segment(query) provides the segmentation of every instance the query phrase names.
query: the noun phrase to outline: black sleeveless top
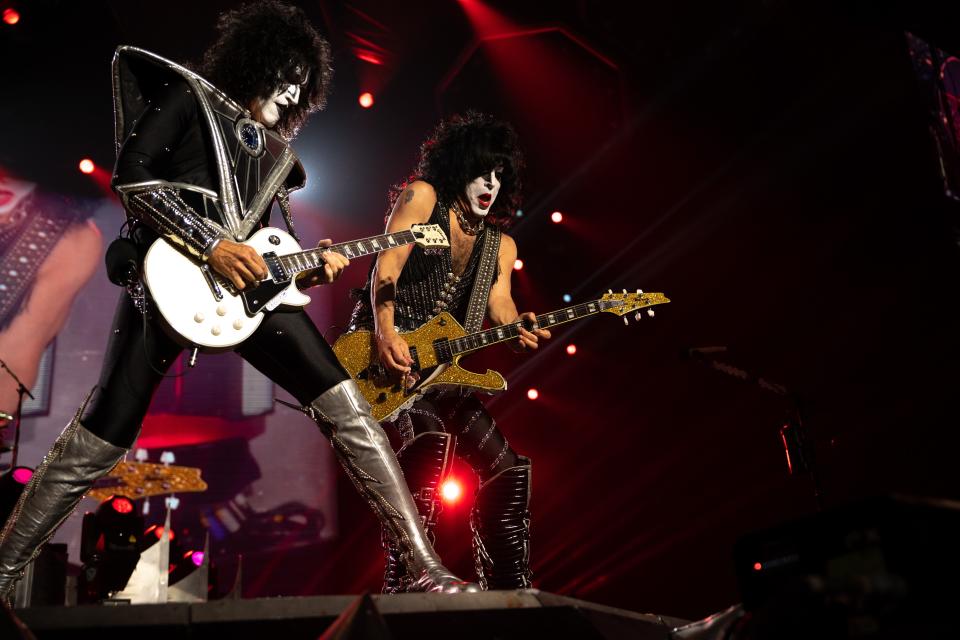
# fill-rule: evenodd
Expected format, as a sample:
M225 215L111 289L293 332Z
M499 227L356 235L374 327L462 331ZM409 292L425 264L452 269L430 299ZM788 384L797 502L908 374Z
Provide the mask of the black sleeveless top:
M460 324L464 322L488 227L485 223L476 240L464 272L458 276L453 273L451 251L447 249L428 251L418 245L414 247L398 279L394 304L394 324L401 331L409 331L417 328L442 311L448 311ZM348 330L372 329L374 325L370 296L373 268L372 264L364 289L353 292L357 303L352 314ZM429 224L438 224L450 238L449 209L446 204L438 200L428 221Z

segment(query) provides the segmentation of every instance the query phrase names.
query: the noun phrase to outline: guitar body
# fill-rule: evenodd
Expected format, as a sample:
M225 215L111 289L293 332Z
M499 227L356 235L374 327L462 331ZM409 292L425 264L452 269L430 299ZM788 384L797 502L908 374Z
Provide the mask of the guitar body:
M295 277L281 284L267 279L257 287L241 293L232 292L230 287L218 286L222 298L218 299L211 281L197 262L184 255L165 239L159 239L152 244L145 257L143 269L144 282L164 323L177 341L189 347L196 346L207 352L231 350L252 335L262 321L265 310L272 310L281 305L301 307L309 303L310 298L297 290ZM300 244L286 232L275 228L267 227L260 230L243 243L254 248L260 254L271 252L281 255L300 251Z
M459 365L460 356L456 356L451 363L440 363L433 345L437 340L458 338L468 335L464 328L447 312L443 312L415 330L400 334L410 347L421 377L417 385L411 389L404 389L396 376L388 374L378 362L373 333L369 331L358 331L340 336L332 347L341 363L358 385L371 406L373 416L379 421L393 420L399 412L411 404L428 390L454 386L492 393L504 391L507 387L506 380L497 372L488 370L483 374L468 371Z

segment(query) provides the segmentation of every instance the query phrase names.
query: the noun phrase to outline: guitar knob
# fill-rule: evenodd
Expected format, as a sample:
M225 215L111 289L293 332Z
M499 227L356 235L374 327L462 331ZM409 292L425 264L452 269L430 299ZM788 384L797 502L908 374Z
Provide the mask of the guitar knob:
M655 312L654 309L647 309L647 314L650 318L651 317L655 316Z
M221 328L219 324L215 325L211 328L211 334L215 336L219 336L221 333Z
M196 323L201 323L204 321L205 317L203 313L199 312L197 312L193 318Z
M240 330L243 326L243 322L242 318L236 318L232 324L232 327L236 330Z
M626 316L624 316L623 319L625 325L629 325L629 318Z
M634 317L634 319L637 321L641 320L643 316L642 316L641 312L637 311Z
M227 312L227 310L226 305L222 304L218 305L216 311L217 315L221 316L225 316Z

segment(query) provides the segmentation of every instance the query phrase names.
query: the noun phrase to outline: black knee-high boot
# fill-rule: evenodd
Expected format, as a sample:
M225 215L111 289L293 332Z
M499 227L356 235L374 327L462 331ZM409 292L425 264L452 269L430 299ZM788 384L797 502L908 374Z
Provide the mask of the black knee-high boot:
M531 587L530 552L530 519L529 504L531 489L531 466L529 458L519 457L522 464L505 469L480 484L476 497L474 507L471 513L471 529L473 533L473 547L475 564L481 587L485 589L518 589Z

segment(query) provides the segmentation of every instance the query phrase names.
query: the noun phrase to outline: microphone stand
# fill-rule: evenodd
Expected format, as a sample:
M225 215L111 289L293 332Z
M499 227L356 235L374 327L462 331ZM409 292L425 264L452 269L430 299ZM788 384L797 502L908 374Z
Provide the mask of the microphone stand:
M817 512L823 511L823 494L808 431L804 423L803 403L798 395L789 391L785 386L749 372L738 367L716 360L712 354L726 352L726 348L712 347L704 350L690 349L685 352L689 357L712 369L741 380L765 391L784 398L789 402L789 407L779 433L784 447L788 472L792 476L799 472L807 474L810 479Z
M4 369L12 378L17 383L18 402L15 416L15 437L12 451L11 468L15 468L17 464L21 431L22 408L24 395L28 395L31 399L35 399L28 389L19 378L7 365L1 358L0 360L0 368Z

